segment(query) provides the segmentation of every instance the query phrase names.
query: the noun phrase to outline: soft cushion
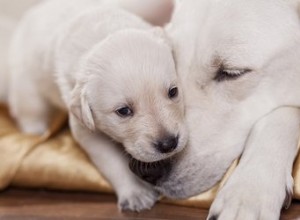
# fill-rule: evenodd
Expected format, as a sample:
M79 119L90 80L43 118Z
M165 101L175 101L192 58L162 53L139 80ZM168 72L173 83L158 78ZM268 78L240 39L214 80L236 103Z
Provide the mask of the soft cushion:
M10 117L7 109L4 105L0 105L0 189L4 189L9 186L40 188L76 191L74 190L113 193L113 190L105 179L90 162L88 157L74 141L66 125L67 117L64 113L59 113L53 122L51 128L42 136L31 136L23 134L18 130L16 125ZM223 180L210 190L197 196L184 200L180 200L172 201L164 199L161 201L165 202L188 206L193 206L205 208L209 207L218 190L223 184L234 169L237 163L236 161L228 171ZM293 175L295 180L294 193L294 198L300 199L300 158L298 157L295 162Z

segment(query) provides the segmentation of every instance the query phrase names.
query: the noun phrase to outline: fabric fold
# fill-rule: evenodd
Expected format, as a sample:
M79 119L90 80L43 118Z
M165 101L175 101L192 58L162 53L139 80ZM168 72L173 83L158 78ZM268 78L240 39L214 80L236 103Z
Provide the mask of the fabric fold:
M0 105L0 190L3 190L9 186L25 187L32 188L42 188L59 190L82 191L113 193L113 190L110 185L91 163L88 157L80 147L74 141L66 125L67 115L63 113L57 113L55 119L47 132L42 136L32 136L23 134L18 130L14 121L10 118L8 110L4 105ZM237 165L236 160L229 169L223 180L211 189L194 197L184 200L172 200L162 199L163 202L179 205L189 206L205 208L209 208L218 191L226 181ZM300 155L295 159L293 174L295 184L294 187L294 199L300 199Z

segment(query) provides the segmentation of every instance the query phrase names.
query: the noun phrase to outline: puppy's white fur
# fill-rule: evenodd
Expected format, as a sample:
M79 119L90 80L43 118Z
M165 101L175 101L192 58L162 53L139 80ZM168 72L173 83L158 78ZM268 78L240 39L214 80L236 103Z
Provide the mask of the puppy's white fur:
M174 46L178 71L183 83L185 93L186 113L190 134L189 144L173 165L170 175L159 183L157 188L170 197L179 198L195 195L210 188L219 181L231 163L240 156L246 145L246 150L237 170L219 194L211 210L211 216L219 216L219 219L278 219L285 196L285 189L291 189L291 166L296 153L297 138L299 133L299 111L291 109L277 109L282 106L300 107L300 67L299 63L300 51L300 33L298 9L298 1L264 0L247 1L243 0L185 0L177 2L176 9L168 29L169 34ZM264 117L263 121L255 124ZM285 121L286 125L279 125ZM229 79L230 74L235 76Z
M150 208L157 199L157 193L147 184L139 180L129 171L128 160L120 144L135 158L145 161L155 161L169 157L181 150L185 146L187 137L184 121L184 113L182 93L172 100L168 96L169 89L175 86L181 88L176 74L172 51L164 36L164 32L160 29L152 29L150 25L139 18L125 11L119 9L114 1L76 0L69 1L53 0L41 4L30 10L22 20L13 38L10 59L10 63L12 74L10 85L9 102L12 114L16 119L22 130L29 133L42 133L48 128L54 108L67 109L70 113L70 124L72 132L75 138L89 155L95 164L113 185L119 198L119 205L121 209L140 210ZM178 147L172 153L159 153L153 144L168 134L179 135ZM128 105L133 111L133 116L127 117L121 117L116 114L116 110Z

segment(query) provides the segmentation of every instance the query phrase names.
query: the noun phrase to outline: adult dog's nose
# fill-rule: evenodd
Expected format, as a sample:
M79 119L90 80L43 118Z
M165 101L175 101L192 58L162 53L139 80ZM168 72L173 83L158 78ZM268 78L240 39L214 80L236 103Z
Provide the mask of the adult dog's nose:
M169 174L171 170L171 161L169 160L160 161L151 163L147 163L139 161L133 158L131 158L131 160L129 164L130 170L134 173L140 178L145 181L153 185L156 185L158 181Z
M169 153L175 150L178 144L178 141L179 137L177 136L169 136L165 138L161 140L160 140L156 143L154 145L157 150L162 153Z

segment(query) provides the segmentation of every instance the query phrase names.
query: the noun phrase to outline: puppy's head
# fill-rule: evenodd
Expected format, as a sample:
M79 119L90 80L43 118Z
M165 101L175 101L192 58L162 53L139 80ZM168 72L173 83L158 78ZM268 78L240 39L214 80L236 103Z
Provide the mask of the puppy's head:
M183 93L176 72L171 48L168 44L162 29L156 29L152 31L126 30L116 33L94 47L85 57L81 65L80 72L81 77L78 81L73 93L73 97L70 109L77 118L91 130L104 132L114 140L123 144L128 153L138 160L149 162L164 159L182 150L187 141L187 133L184 121Z

